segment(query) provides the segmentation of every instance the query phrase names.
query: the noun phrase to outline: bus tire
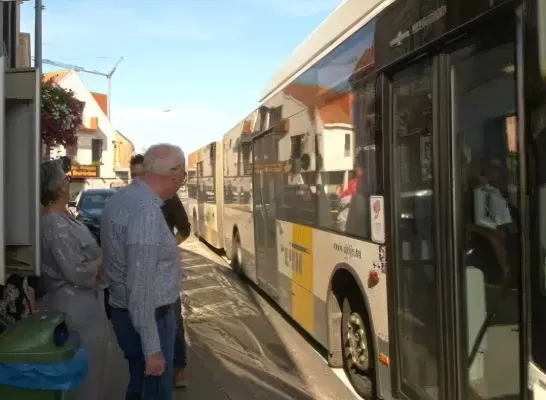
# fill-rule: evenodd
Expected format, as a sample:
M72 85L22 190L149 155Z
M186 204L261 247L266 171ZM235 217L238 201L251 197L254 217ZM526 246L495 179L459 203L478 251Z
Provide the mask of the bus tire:
M239 233L236 228L233 233L232 241L231 262L231 266L233 271L239 275L243 275L243 269L242 252L241 241Z
M363 300L360 293L351 291L342 299L341 337L341 341L343 360L343 367L348 378L354 389L364 399L369 400L374 399L375 391L374 379L375 380L373 344L369 322L369 320Z

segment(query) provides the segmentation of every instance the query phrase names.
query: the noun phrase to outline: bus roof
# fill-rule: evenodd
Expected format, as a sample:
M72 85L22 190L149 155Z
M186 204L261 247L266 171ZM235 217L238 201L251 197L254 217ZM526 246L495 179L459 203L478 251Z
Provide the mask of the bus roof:
M392 0L344 0L293 52L283 65L278 69L270 80L262 94L260 100L260 104L292 80L309 68L318 56L330 47L342 36L348 32L358 24L358 22L378 8L383 3L391 4Z

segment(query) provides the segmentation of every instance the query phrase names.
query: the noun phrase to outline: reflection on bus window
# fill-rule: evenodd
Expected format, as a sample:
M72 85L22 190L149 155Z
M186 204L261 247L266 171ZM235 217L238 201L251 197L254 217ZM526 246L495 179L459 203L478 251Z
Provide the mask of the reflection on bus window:
M301 224L315 226L365 239L370 239L370 223L369 196L377 194L380 189L380 182L376 170L376 164L380 147L376 142L375 119L375 76L371 76L353 84L350 90L326 94L320 99L317 109L320 124L316 125L317 133L312 137L308 134L291 135L289 144L290 148L291 160L277 167L280 174L284 175L284 185L280 193L281 199L280 209L277 214L282 219ZM301 114L292 118L306 117Z
M438 314L437 304L429 300L437 297L437 270L438 260L434 250L437 246L437 238L434 234L434 182L432 174L432 153L433 135L432 112L433 103L432 92L432 74L429 60L424 60L393 77L393 128L395 136L395 175L397 189L393 199L398 210L397 220L398 248L396 252L399 278L397 291L399 300L398 324L400 333L404 340L400 345L400 372L403 379L413 392L426 392L430 398L438 398Z
M518 285L521 268L520 253L520 225L518 221L519 163L515 109L516 103L514 64L514 42L499 42L498 34L494 39L497 44L493 48L484 40L480 47L473 43L452 53L452 90L453 122L452 131L461 145L463 154L461 192L463 201L463 215L465 219L465 257L462 267L464 287L463 297L466 301L466 318L468 329L468 349L471 359L469 367L469 397L481 399L519 399L519 327L520 321Z

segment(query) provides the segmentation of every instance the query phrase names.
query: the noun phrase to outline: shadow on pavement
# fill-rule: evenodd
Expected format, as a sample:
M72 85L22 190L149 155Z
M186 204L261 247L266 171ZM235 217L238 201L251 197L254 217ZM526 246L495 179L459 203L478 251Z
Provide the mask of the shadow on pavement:
M190 383L189 388L176 390L176 399L193 400L209 399L213 400L282 399L312 400L317 398L312 388L312 382L303 377L295 360L296 350L291 351L279 336L276 329L255 299L255 295L229 268L193 251L181 248L187 278L183 281L184 295L184 314L188 347L188 365L186 373ZM115 336L110 329L109 346L105 382L106 391L105 400L123 400L128 379L128 367L116 342Z
M229 398L238 399L294 399L311 400L315 398L308 388L308 383L302 376L297 365L273 326L251 293L252 289L244 285L232 270L190 250L181 249L185 266L200 265L200 267L186 268L186 279L183 283L184 293L184 315L191 357L198 357L206 367L210 376L216 384L220 386ZM193 362L202 363L190 357L188 364L188 373L191 373Z

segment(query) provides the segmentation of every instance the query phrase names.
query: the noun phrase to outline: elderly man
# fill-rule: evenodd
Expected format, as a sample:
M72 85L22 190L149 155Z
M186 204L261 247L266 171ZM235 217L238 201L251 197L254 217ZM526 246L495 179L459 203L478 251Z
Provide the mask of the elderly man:
M165 219L170 231L174 234L174 227L177 230L176 235L178 245L188 238L191 233L191 225L178 194L176 194L164 202L162 209ZM181 298L176 303L175 311L177 319L177 335L175 343L175 350L174 361L175 375L174 382L175 388L182 388L187 387L188 383L184 375L187 361L186 352L186 347L184 335L184 326L182 317ZM144 173L144 157L140 154L133 156L130 162L131 168L131 176L134 180Z
M178 191L185 178L185 155L179 147L167 144L151 146L144 155L143 172L139 178L120 190L112 197L103 211L101 225L101 238L105 270L110 288L111 321L119 344L129 364L130 379L125 400L139 399L173 400L173 366L176 325L175 306L179 298L180 266L180 255L177 243L163 217L161 206Z

